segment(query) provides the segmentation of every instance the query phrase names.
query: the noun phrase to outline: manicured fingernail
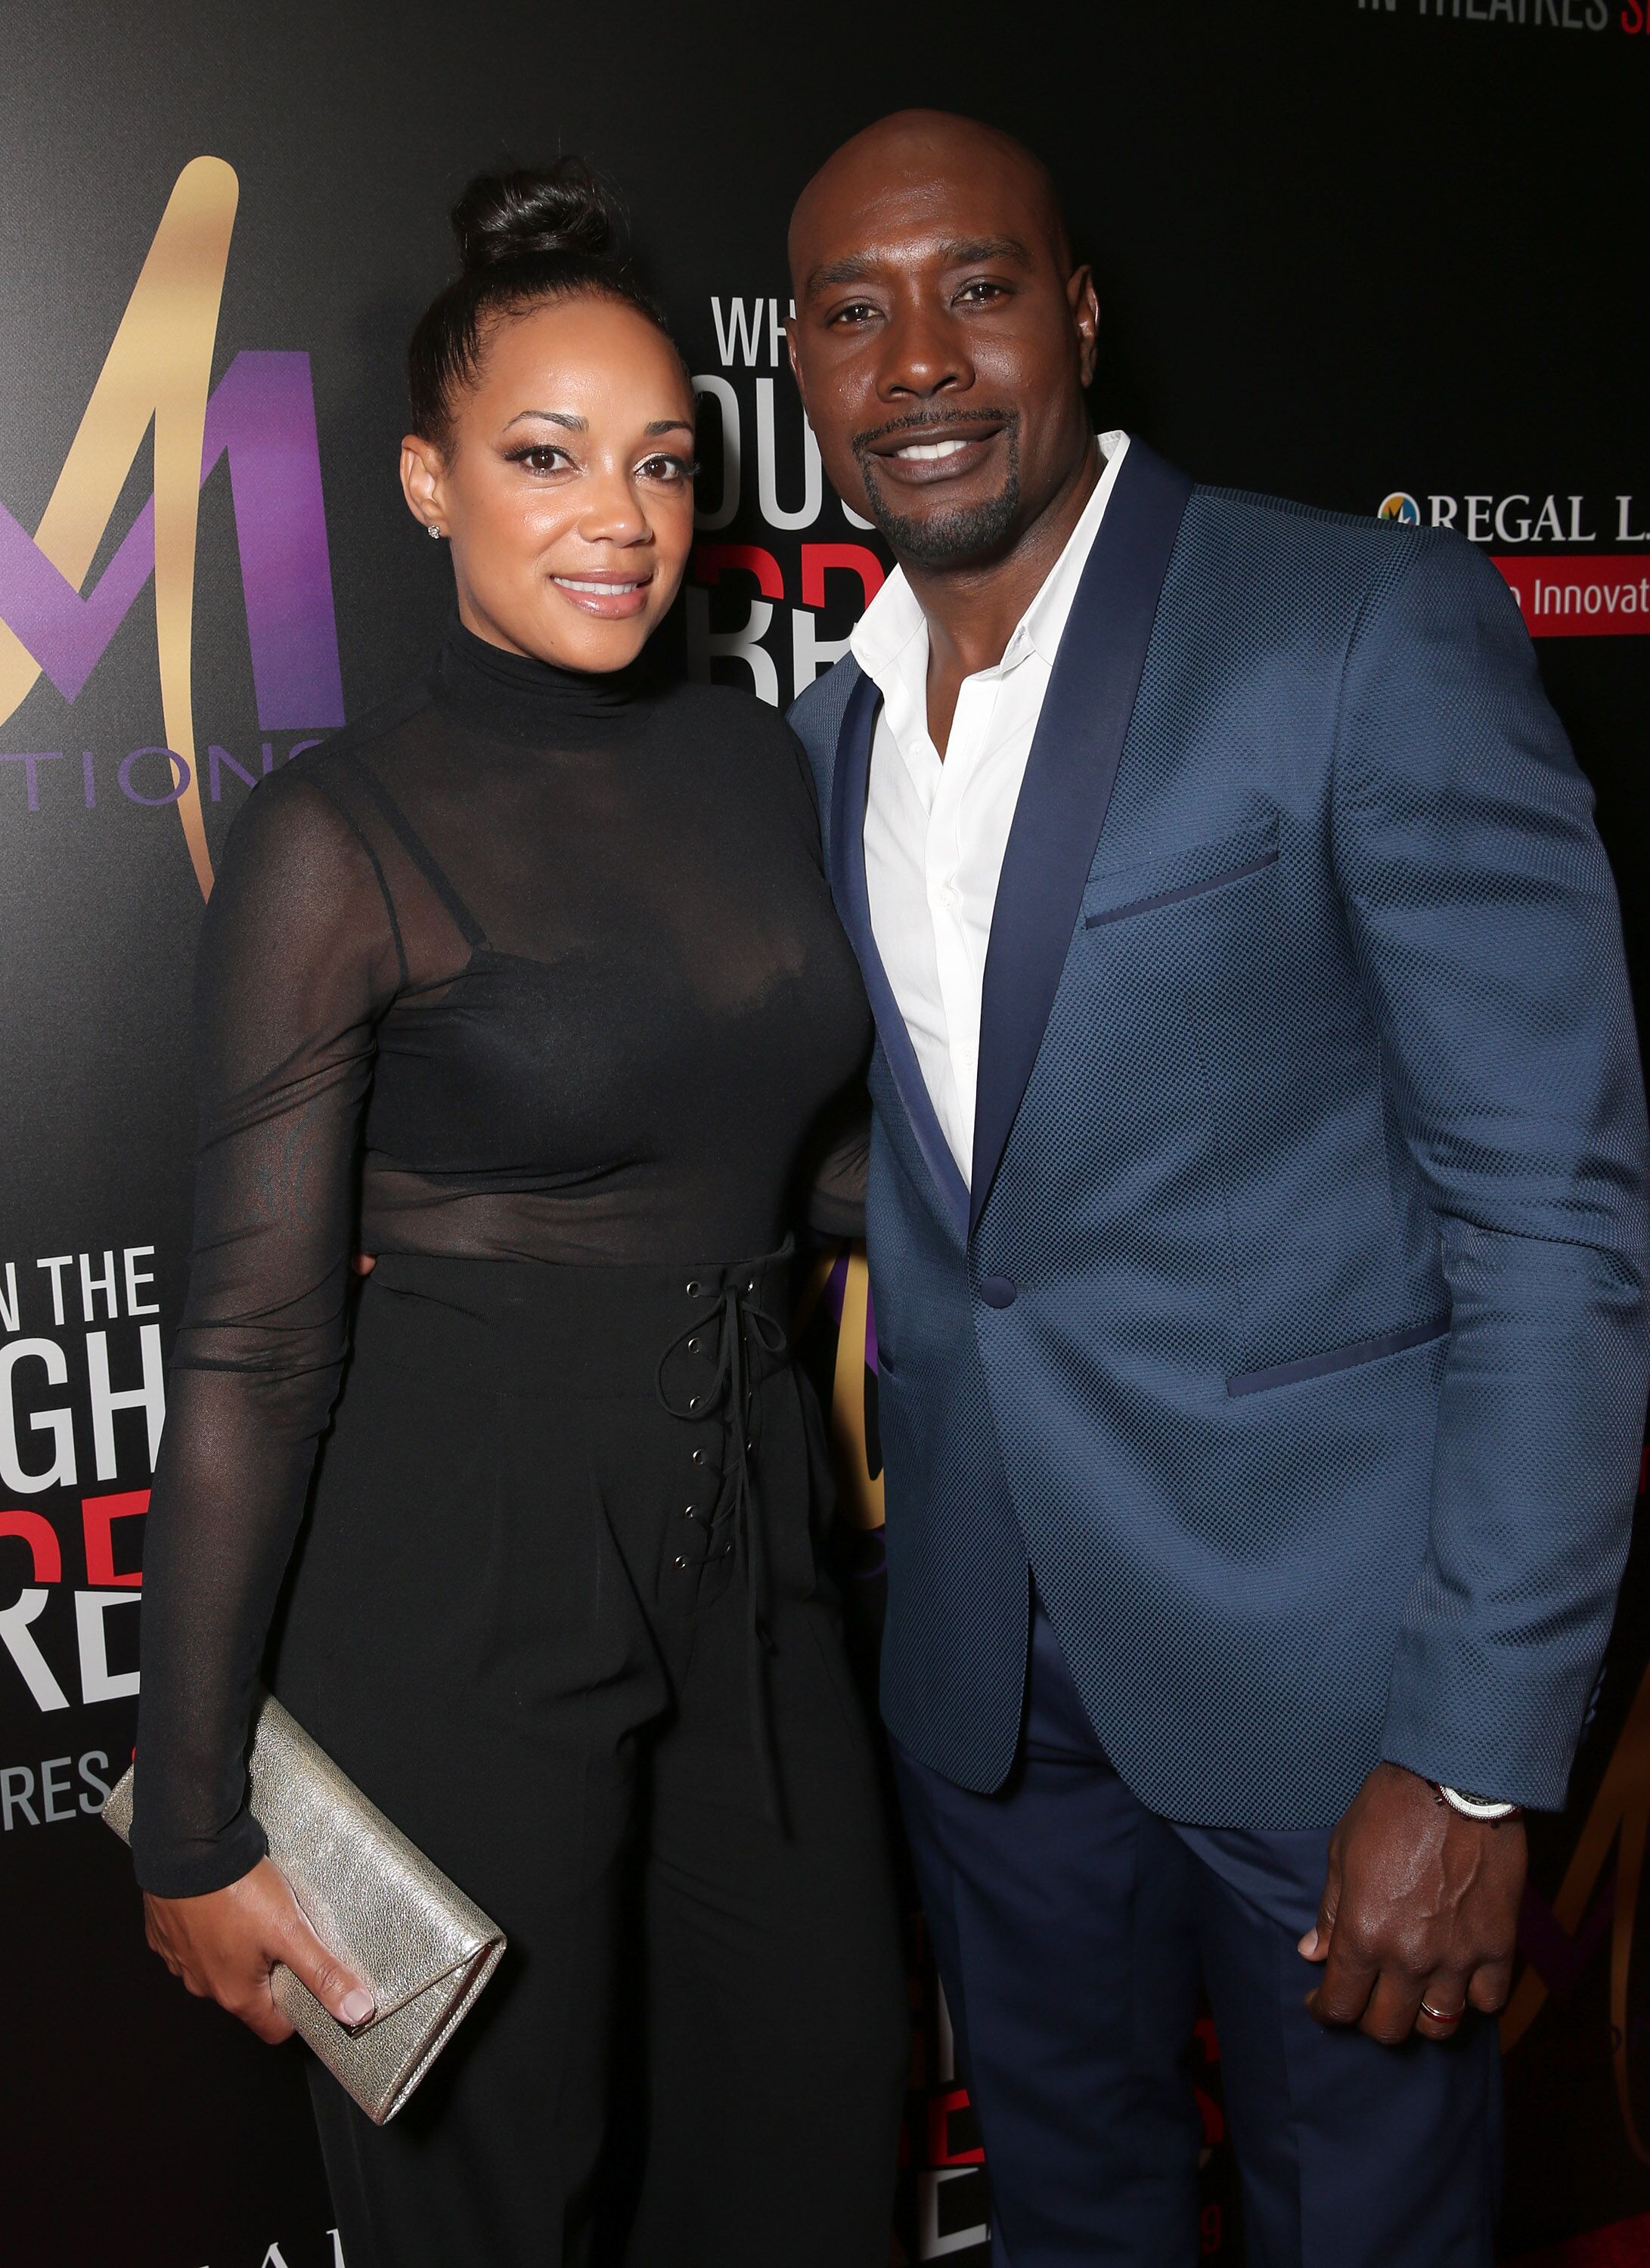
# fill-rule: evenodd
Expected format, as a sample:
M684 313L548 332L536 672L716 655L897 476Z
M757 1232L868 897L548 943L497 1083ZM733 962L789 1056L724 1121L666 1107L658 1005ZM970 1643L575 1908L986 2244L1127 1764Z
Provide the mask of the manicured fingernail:
M1313 1957L1317 1950L1318 1933L1315 1925L1299 1940L1298 1950L1301 1955L1307 1958Z
M367 2021L374 2013L375 2004L372 1994L363 1988L357 1987L351 1991L340 2004L340 2015L343 2021L351 2027L358 2026Z

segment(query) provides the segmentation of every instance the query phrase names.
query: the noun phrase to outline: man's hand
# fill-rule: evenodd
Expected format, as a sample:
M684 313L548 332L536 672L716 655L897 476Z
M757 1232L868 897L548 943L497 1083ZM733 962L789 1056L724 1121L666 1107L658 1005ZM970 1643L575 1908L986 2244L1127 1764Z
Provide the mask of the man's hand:
M1452 2038L1468 2006L1493 2014L1508 1997L1518 1915L1527 1872L1527 1840L1521 1819L1487 1823L1467 1818L1440 1800L1432 1784L1396 1764L1382 1763L1371 1772L1334 1832L1317 1924L1300 1942L1302 1955L1324 1964L1323 1975L1305 2005L1322 2023L1357 2026L1385 2044L1398 2045L1414 2030L1434 2041Z

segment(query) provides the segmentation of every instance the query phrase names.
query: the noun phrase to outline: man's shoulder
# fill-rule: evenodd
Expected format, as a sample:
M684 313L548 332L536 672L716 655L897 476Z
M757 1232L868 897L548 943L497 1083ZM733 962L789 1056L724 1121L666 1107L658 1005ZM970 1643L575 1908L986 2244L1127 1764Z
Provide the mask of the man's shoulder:
M1304 556L1338 561L1355 570L1380 569L1398 548L1435 541L1437 533L1376 516L1322 507L1258 491L1201 482L1194 490L1190 511L1196 528L1206 537L1241 546L1253 553L1278 556Z
M829 768L847 702L862 673L851 655L844 655L798 696L788 713L788 720L802 743L817 776Z
M1201 483L1195 489L1188 512L1190 563L1214 572L1228 584L1234 579L1271 601L1296 583L1324 602L1338 593L1352 600L1417 578L1470 593L1488 571L1492 583L1500 580L1471 545L1456 532L1305 504L1261 492Z
M1235 489L1200 486L1193 493L1164 593L1176 633L1205 652L1225 641L1227 649L1290 651L1300 663L1338 669L1354 641L1406 639L1412 635L1490 639L1514 659L1527 641L1518 602L1486 552L1457 532L1318 507Z

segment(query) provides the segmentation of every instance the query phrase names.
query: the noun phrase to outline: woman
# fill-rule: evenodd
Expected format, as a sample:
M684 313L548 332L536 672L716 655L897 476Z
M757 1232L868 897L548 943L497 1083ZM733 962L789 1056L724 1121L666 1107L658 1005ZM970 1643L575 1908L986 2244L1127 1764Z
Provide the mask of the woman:
M870 2268L885 2261L906 2025L874 1773L812 1545L825 1508L820 1425L785 1351L786 1230L826 1123L867 1051L867 1011L828 897L799 750L772 712L731 692L653 681L640 659L677 592L692 541L692 390L658 316L608 254L609 216L586 169L568 159L547 173L475 181L453 214L463 266L414 335L402 482L412 513L452 550L459 615L425 682L261 786L235 826L203 938L196 1251L151 1527L135 1848L152 1943L177 1974L277 2039L269 1970L283 1960L346 2022L368 2014L371 1995L313 1940L245 1807L244 1743L261 1661L284 1703L381 1809L507 1931L508 1962L402 2117L376 2130L317 2066L315 2107L350 2268L498 2268L619 2257L598 2198L620 2197L632 2268ZM597 2182L615 2085L640 2072L646 2100L622 2126L626 2177ZM379 1259L346 1333L349 1256L356 1237Z

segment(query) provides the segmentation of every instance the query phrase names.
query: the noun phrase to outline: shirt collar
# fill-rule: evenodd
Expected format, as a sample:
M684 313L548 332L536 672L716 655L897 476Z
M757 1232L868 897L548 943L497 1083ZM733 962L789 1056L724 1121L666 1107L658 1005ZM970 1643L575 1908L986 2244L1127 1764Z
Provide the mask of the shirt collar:
M1129 436L1119 430L1100 435L1096 445L1103 462L1102 473L1060 556L1010 637L998 670L1005 674L1034 651L1052 667L1082 574L1128 446ZM917 660L912 644L920 638L922 667L926 668L926 623L919 604L901 569L895 569L851 631L849 647L859 666L888 696L891 679Z

